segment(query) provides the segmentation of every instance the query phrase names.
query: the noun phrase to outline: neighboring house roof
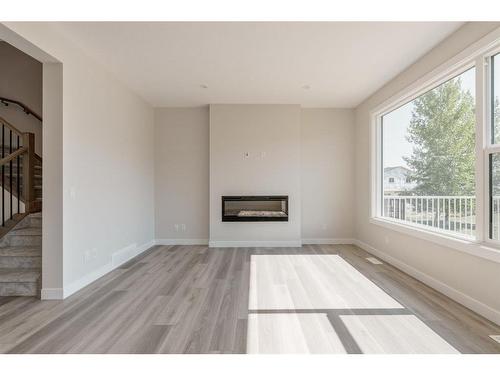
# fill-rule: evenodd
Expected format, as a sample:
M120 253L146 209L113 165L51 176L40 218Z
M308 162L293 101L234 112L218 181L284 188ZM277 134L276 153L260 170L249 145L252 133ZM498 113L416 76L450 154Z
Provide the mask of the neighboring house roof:
M402 173L406 175L410 173L411 172L410 169L407 168L402 166L397 166L393 167L388 167L384 168L384 173L398 172Z

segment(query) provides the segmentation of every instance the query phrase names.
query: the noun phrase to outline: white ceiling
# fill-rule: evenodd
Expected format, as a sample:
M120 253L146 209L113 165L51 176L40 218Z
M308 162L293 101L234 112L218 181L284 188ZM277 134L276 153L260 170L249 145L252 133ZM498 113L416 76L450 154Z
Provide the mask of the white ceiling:
M78 45L153 106L195 106L213 103L262 103L301 104L308 107L355 107L463 24L456 22L404 22L399 23L381 22L338 22L316 23L309 22L273 23L181 23L177 22L141 23L86 22L54 24L73 42Z

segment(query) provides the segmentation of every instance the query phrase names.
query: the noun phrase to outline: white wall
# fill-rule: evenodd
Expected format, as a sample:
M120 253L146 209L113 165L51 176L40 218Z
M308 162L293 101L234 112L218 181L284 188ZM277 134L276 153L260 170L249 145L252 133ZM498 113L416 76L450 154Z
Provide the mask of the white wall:
M359 106L356 110L356 167L356 214L355 237L364 243L390 257L415 275L419 274L421 278L446 291L451 295L500 323L500 264L406 235L369 223L370 193L369 168L370 164L369 152L370 126L369 111L436 67L443 63L492 30L500 26L500 23L472 23L464 26L407 70L394 79Z
M42 116L42 63L12 46L4 41L0 41L0 96L22 102L38 114ZM27 115L21 108L13 104L6 106L0 104L0 116L9 122L22 132L30 132L35 134L35 152L40 155L42 154L42 122L31 115ZM5 144L8 144L8 135L6 131Z
M209 110L208 106L195 108L165 108L155 109L155 230L156 238L160 240L173 239L208 241L209 193ZM177 223L178 231L174 230Z
M24 39L27 50L35 46L62 64L62 149L44 149L44 171L47 160L53 161L56 175L57 163L62 161L62 197L51 197L56 200L63 199L62 241L64 273L61 285L47 285L43 277L44 288L49 287L55 296L63 287L66 295L78 289L113 267L113 255L134 254L151 244L154 237L154 141L153 110L142 100L79 50L75 49L68 41L48 24L40 23L6 23L7 27ZM53 225L57 220L56 203L51 211ZM47 195L58 194L47 190L44 183L44 200ZM8 35L2 39L9 41L6 37L15 39L16 35ZM85 253L92 257L85 263ZM44 211L44 220L48 213Z
M242 241L242 246L263 242L271 242L275 245L298 243L301 237L300 188L300 105L210 105L210 241L217 245L231 244ZM221 199L222 195L289 195L289 222L221 222ZM244 156L245 152L251 153L247 160Z
M354 111L347 109L301 109L301 163L302 235L303 242L326 241L340 241L353 238L354 204L354 136Z

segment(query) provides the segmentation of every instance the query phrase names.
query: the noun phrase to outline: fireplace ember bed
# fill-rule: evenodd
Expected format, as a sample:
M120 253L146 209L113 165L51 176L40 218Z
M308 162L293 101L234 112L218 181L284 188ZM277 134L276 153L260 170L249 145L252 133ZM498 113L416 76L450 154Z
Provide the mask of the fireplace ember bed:
M288 196L222 196L222 222L251 222L274 221L288 221Z

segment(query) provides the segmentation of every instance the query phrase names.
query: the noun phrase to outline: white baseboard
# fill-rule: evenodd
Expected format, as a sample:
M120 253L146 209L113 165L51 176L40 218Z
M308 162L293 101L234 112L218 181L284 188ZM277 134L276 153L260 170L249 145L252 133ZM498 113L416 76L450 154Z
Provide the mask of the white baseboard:
M351 238L307 238L302 240L290 241L216 241L210 241L207 239L156 239L155 244L158 245L209 245L209 247L299 247L304 244L353 244L355 240Z
M41 300L60 300L64 298L64 293L63 288L43 288L41 291Z
M334 244L332 245L339 244L354 244L355 239L349 238L303 238L302 240L302 244Z
M209 241L209 247L302 247L302 240L282 241L222 241L216 240L214 241Z
M500 312L466 294L459 291L413 267L383 252L360 240L354 240L354 244L368 252L384 260L388 263L401 270L420 281L470 309L493 322L500 325Z
M109 262L88 274L75 281L64 287L63 294L63 299L64 299L75 293L86 286L118 267L119 266L113 266L113 262Z
M208 245L209 240L207 239L156 239L155 243L157 244L155 245Z
M41 295L41 299L64 299L68 297L101 277L115 269L126 262L140 254L154 245L155 241L154 240L140 246L134 244L130 245L113 253L111 257L111 261L90 273L66 286L62 289L54 288L48 288L42 289Z

